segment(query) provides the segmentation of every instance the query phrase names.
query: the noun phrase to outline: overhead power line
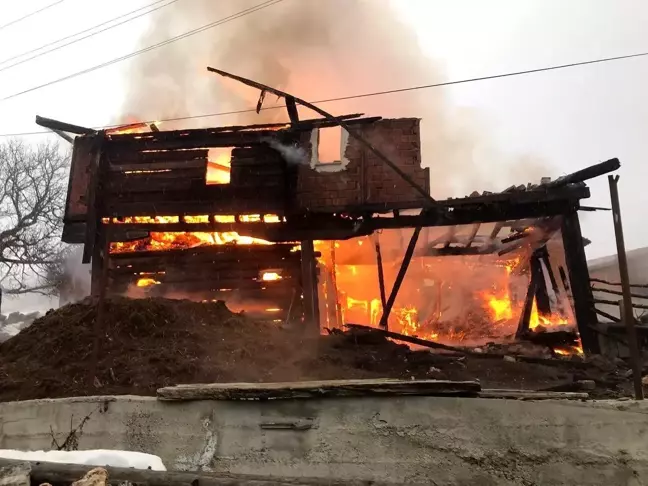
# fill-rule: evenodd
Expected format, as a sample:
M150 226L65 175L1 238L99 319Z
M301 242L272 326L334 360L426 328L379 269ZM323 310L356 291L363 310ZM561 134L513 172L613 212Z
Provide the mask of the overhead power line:
M48 43L41 46L0 61L0 65L6 64L12 61L22 58L31 54L39 53L25 59L23 59L7 66L0 68L0 72L4 71L32 60L52 52L84 40L93 36L124 24L172 4L179 0L158 0L152 3L121 15L81 31ZM104 28L98 31L94 30L99 28L125 18L142 11L146 11L115 24ZM74 39L74 38L89 32L91 33L80 38ZM52 46L56 46L51 49L42 52L38 52ZM62 45L59 44L73 38L73 40ZM168 1L168 3L152 8L154 6Z
M117 58L83 70L25 90L13 94L0 99L1 102L28 93L83 75L97 70L123 61L158 48L194 35L223 24L279 3L284 0L269 0L262 3L213 22L158 43Z
M20 22L38 14L65 1L66 0L58 0L41 8L41 9L34 11L19 18L2 25L0 25L0 30Z
M312 101L313 104L318 104L355 99L365 98L406 92L468 83L536 73L592 64L639 57L648 56L648 52L641 53L573 63L534 69L480 77L468 78L460 80L442 82L424 85L358 94ZM171 122L238 114L252 113L258 111L254 108L240 110L171 118L153 120L142 122L149 124L157 122ZM47 131L40 131L36 132L28 132L8 134L0 134L1 137L40 135L51 133ZM264 107L260 110L273 110L285 108L285 104L269 107ZM101 129L113 128L121 125L108 125L94 128L98 130Z

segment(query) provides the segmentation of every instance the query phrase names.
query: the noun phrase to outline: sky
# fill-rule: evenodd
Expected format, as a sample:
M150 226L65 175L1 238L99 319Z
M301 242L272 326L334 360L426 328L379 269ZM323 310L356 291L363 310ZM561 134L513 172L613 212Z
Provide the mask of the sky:
M503 154L528 155L545 163L549 176L556 177L613 157L621 159L620 190L627 249L648 246L648 228L643 224L646 170L644 157L648 154L648 104L644 92L648 82L648 57L631 59L441 88L456 111L467 110L479 119L482 135ZM648 51L648 1L634 0L391 0L396 14L416 30L422 50L432 63L443 67L444 79L429 79L429 83L478 77ZM42 131L33 121L36 114L86 126L97 126L115 123L128 81L126 73L130 64L146 61L146 54L28 93L7 99L11 95L137 50L137 43L150 21L147 15L103 33L16 66L4 60L152 3L154 0L66 0L40 14L0 30L0 135ZM582 233L593 242L587 249L588 258L596 258L616 252L611 213L581 213ZM0 26L51 3L54 0L27 0L12 2L0 1ZM609 207L608 181L604 176L589 183L593 197L583 204ZM444 163L425 153L428 164ZM36 144L43 136L31 136L24 139ZM479 162L481 153L475 149L474 157ZM496 163L489 171L497 175Z

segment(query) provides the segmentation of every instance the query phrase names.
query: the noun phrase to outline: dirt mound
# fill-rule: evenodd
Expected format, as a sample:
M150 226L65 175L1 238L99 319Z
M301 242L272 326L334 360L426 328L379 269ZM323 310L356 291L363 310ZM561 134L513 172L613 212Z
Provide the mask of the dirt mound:
M425 351L414 351L386 339L345 333L323 336L307 335L301 330L251 320L228 310L224 303L198 303L157 298L137 300L116 298L106 301L104 331L100 337L96 377L91 377L96 306L89 301L69 305L49 312L19 334L0 345L0 401L105 394L128 394L153 395L158 387L182 383L291 381L385 377L404 378L482 379L482 386L535 389L570 380L574 376L572 370L535 364L442 356ZM574 371L583 374L581 368Z

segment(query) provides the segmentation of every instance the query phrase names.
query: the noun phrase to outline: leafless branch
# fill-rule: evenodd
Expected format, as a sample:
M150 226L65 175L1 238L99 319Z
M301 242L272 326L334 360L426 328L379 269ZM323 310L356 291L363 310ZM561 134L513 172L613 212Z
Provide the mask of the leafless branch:
M33 292L49 294L56 293L60 278L63 258L66 250L59 240L66 192L66 176L68 169L68 156L55 144L44 144L33 148L15 139L0 145L0 282L8 295Z

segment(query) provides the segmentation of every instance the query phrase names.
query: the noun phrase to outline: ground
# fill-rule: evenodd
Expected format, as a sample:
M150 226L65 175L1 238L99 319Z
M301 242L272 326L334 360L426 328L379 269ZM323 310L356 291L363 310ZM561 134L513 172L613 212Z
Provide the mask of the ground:
M391 377L404 379L421 378L462 380L480 380L483 388L498 388L539 390L583 379L595 380L597 387L591 394L600 397L618 396L628 389L624 363L610 363L601 359L588 361L567 359L546 364L497 359L485 357L448 355L426 350L415 350L382 337L363 333L339 333L323 336L309 334L298 328L254 321L232 312L221 302L205 304L156 298L139 300L117 298L106 301L103 323L95 335L97 306L89 300L51 311L19 334L0 345L0 401L110 394L154 395L158 387L184 383L300 381L307 380Z

